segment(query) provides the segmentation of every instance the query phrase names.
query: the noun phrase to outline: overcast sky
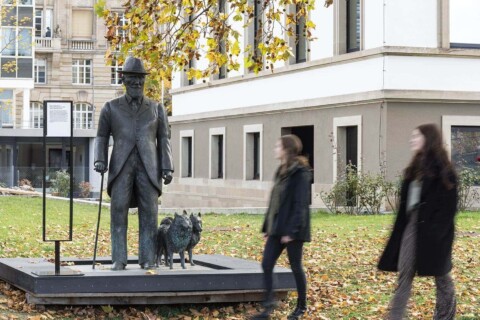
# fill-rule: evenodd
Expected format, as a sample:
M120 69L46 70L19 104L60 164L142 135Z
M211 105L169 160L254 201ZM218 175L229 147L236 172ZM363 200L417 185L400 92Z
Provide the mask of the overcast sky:
M471 43L480 44L480 0L450 0L450 42L459 43Z

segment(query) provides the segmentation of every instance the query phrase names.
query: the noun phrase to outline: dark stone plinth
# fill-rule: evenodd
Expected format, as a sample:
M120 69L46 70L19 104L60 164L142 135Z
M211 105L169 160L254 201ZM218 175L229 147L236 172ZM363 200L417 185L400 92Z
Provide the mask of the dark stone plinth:
M133 304L160 304L261 301L263 285L261 266L257 262L217 255L198 255L194 257L196 265L191 267L187 262L187 269L181 269L178 257L174 260L174 269L163 266L153 270L142 270L135 258L129 259L127 269L123 271L110 271L111 261L105 257L97 260L100 264L93 270L91 260L73 259L65 259L61 271L66 270L80 271L79 275L63 276L37 276L44 271L54 270L54 263L38 258L20 258L0 259L0 278L27 292L27 302L37 304L66 304L70 305L85 304L91 305L118 304L124 305ZM294 279L290 269L275 267L276 290L279 298L285 297L287 293L295 288Z

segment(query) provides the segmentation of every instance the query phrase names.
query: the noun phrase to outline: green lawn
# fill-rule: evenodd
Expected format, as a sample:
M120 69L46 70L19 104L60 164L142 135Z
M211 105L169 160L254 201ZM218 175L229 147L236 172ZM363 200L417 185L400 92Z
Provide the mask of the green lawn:
M393 219L393 215L377 216L336 216L324 213L314 213L312 217L313 241L305 247L305 263L309 286L309 319L381 319L385 311L394 288L396 275L377 272L376 262L389 234ZM19 318L42 319L52 317L56 319L92 318L99 319L155 319L155 315L160 319L244 319L256 309L257 304L167 306L144 308L116 308L105 307L71 308L49 307L45 310L38 310L24 304L24 294L0 281L0 289L6 297L0 297L0 319L13 315ZM38 198L10 197L2 196L0 200L0 257L39 257L54 258L53 244L41 242L41 223L42 201ZM458 304L458 319L480 319L479 303L480 297L480 213L460 213L457 219L457 236L454 251L454 266L453 274L456 285ZM259 215L226 215L208 214L203 216L204 230L201 241L196 249L196 253L221 254L261 261L263 241L259 231L263 217ZM98 210L98 206L74 204L74 241L62 244L62 257L72 257L91 258ZM434 305L434 287L432 278L416 278L410 312L410 319L432 319ZM103 208L98 256L109 256L109 209ZM129 234L130 255L136 255L136 245L138 222L135 215L131 215ZM273 319L284 319L294 304L295 298L293 292L288 300L281 303ZM55 208L53 202L51 210L63 218L51 218L56 224L50 224L50 230L54 231L59 220L65 222L64 203ZM280 258L279 265L289 266L285 255Z

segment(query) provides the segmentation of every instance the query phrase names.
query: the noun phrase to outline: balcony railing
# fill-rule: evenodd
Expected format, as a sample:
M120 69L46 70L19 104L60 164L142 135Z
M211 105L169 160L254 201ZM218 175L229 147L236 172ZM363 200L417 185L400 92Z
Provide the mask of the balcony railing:
M93 40L68 40L68 46L69 50L77 50L81 51L92 50L95 48L95 41Z
M36 37L35 40L35 49L38 51L43 51L60 50L61 48L61 39L59 38L49 38L51 37L46 38Z

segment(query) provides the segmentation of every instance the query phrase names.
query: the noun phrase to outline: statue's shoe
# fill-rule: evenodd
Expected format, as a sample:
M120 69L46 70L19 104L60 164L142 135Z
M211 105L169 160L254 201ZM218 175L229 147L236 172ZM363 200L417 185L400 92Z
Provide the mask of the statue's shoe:
M142 269L149 270L155 269L157 268L155 264L145 263L140 265Z
M126 265L120 262L114 262L112 266L111 270L118 271L125 270L126 266Z

